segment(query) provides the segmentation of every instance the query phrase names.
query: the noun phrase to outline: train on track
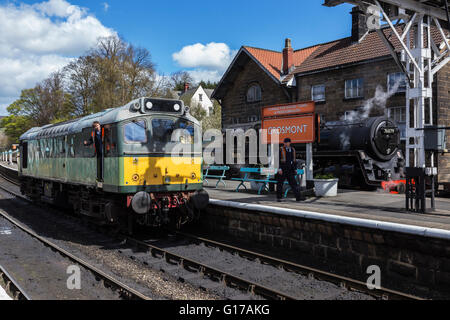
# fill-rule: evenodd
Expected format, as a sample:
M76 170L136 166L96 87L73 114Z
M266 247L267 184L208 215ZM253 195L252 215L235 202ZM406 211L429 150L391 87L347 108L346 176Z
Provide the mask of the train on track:
M209 201L208 195L203 189L202 162L202 152L194 149L194 139L202 135L199 122L189 114L189 110L182 101L165 99L139 98L121 107L112 109L67 122L31 129L20 137L20 150L19 175L22 193L31 199L69 208L78 214L88 216L110 224L126 225L131 233L134 224L158 227L166 225L179 227L199 217L199 212L206 207ZM85 142L93 137L93 130L92 126L94 121L100 122L103 145L103 155L99 164L94 145L86 146ZM173 148L181 144L186 152L174 157Z
M320 142L315 145L314 152L314 169L316 173L331 174L339 178L340 187L357 187L365 189L370 189L381 187L384 182L404 180L406 162L401 148L400 131L397 125L386 117L372 117L351 121L326 122L322 124L320 132Z

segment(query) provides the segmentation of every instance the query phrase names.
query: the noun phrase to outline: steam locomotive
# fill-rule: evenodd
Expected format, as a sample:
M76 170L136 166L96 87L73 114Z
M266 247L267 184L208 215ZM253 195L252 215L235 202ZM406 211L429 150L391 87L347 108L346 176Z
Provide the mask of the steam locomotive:
M332 174L340 179L340 187L361 187L365 189L380 187L383 181L395 181L405 179L404 169L406 162L401 150L400 137L400 131L397 125L386 117L373 117L354 121L343 121L322 123L321 127L320 142L315 145L314 154L314 173Z

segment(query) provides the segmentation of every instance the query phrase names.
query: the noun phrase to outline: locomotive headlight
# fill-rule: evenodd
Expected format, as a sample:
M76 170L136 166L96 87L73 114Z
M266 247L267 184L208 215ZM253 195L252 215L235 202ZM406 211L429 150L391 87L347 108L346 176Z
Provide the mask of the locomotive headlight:
M145 105L145 107L147 110L151 110L153 107L153 103L149 101L147 101Z
M192 172L191 177L194 181L195 180L197 176L195 175L197 174L193 173Z
M140 104L138 102L134 103L131 107L132 111L139 111L140 109Z
M179 104L175 104L174 106L174 110L177 112L181 110L181 106Z

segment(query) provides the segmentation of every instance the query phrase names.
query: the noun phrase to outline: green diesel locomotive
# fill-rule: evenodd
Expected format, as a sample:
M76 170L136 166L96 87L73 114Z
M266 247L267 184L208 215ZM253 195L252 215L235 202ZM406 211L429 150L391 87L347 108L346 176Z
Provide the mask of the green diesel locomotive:
M22 193L32 199L70 208L77 214L84 215L114 224L124 221L130 228L135 222L148 226L158 226L173 224L179 227L197 217L200 211L208 205L209 198L203 187L201 139L202 135L200 123L189 114L189 109L179 100L140 98L122 107L112 109L67 122L31 129L20 137L20 154L19 173ZM103 154L97 159L94 145L85 146L85 142L93 137L92 125L95 120L101 123L101 130ZM174 152L181 147L183 153ZM196 148L200 143L200 150Z

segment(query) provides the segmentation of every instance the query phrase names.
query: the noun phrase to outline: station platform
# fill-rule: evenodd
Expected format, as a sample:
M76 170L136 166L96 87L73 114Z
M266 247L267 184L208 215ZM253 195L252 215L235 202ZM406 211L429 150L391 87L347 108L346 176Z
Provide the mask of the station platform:
M17 163L12 162L14 163L5 162L1 161L0 164L1 165L5 167L10 168L14 170L18 170L18 166Z
M248 189L247 191L241 189L239 193L234 192L240 182L230 181L226 181L226 188L222 184L217 188L208 186L214 186L218 180L209 179L209 185L204 187L212 199L240 203L295 210L300 210L335 216L354 218L377 221L435 229L450 230L450 199L444 198L436 198L436 211L426 214L419 214L406 212L405 207L405 195L391 194L381 190L372 192L352 190L339 190L337 197L327 198L319 198L313 197L301 202L296 202L292 194L290 195L280 203L276 201L276 196L275 192L258 195L256 191L251 190L250 184L246 185ZM430 205L428 198L428 206Z

